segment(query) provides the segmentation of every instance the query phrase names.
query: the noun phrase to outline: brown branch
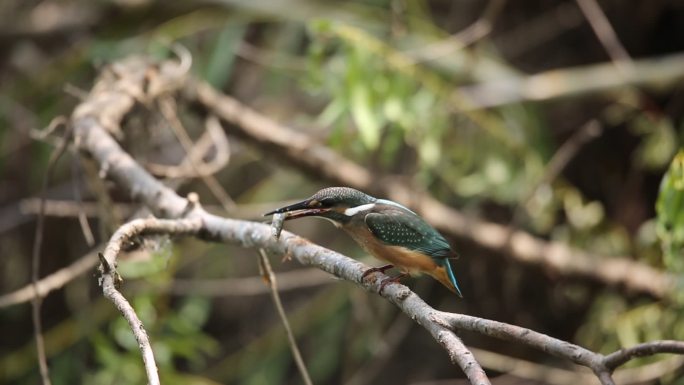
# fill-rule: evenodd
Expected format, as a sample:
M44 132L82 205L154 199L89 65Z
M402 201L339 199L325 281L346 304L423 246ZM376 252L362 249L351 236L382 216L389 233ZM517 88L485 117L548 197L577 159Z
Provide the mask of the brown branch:
M269 293L269 289L264 287L262 277L248 277L246 278L214 279L174 279L170 286L158 289L172 294L179 295L193 294L207 296L250 296L261 295ZM61 288L73 280L89 271L97 265L98 259L97 253L93 251L83 256L71 264L44 277L38 281L38 297L43 298L53 291ZM281 273L279 279L279 291L289 291L326 285L334 282L329 276L317 269L301 269ZM0 309L31 301L36 295L33 284L29 283L25 286L12 292L0 295ZM96 251L102 247L95 247Z
M684 53L675 53L659 57L647 58L632 61L634 70L626 74L621 71L617 71L614 62L589 65L575 68L551 70L527 76L512 76L491 81L485 81L477 84L460 87L455 91L471 102L471 108L490 108L513 103L526 102L538 102L567 97L572 97L595 93L603 93L616 90L630 89L635 86L663 89L674 87L684 75Z
M305 171L339 185L348 186L383 196L413 208L445 234L474 241L482 247L498 252L504 252L517 262L526 264L544 266L547 270L570 276L577 276L594 280L609 286L624 287L629 290L648 294L658 298L666 297L674 290L676 277L626 257L620 258L593 255L571 248L565 244L541 239L521 230L509 231L508 226L467 217L457 210L442 203L430 195L390 177L372 174L366 169L314 141L311 137L280 124L244 105L235 99L219 93L205 83L196 82L188 85L189 93L196 95L197 102L222 119L232 124L232 131L267 151L287 160Z
M81 211L88 217L96 217L100 216L99 203L86 201L79 204L75 201L69 200L46 200L45 205L45 213L47 216L62 217L77 217ZM245 219L251 219L262 218L264 212L279 204L278 202L272 202L268 203L253 203L237 204L235 208L231 213L233 217ZM34 198L29 198L20 200L18 206L19 213L23 215L37 215L40 207L40 199ZM137 210L139 205L131 203L114 203L109 207L112 212L116 213L117 217L129 217ZM217 212L224 209L218 205L208 205L204 208L211 212ZM294 202L289 200L279 203L283 206Z

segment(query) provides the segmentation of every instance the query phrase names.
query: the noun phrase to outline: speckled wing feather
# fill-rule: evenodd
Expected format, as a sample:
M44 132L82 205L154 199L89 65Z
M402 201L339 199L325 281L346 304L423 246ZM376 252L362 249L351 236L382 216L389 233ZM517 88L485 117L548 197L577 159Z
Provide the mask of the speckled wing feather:
M370 213L365 216L365 223L373 234L385 244L404 247L408 249L417 251L437 259L447 258L455 255L450 246L443 236L419 217L411 212L398 209L385 210L381 213Z

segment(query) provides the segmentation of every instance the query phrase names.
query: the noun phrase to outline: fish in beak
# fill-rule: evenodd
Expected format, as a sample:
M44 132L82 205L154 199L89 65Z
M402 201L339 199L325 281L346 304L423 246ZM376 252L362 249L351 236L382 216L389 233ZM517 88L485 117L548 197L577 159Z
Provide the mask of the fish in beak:
M329 208L320 207L314 199L308 199L303 201L287 206L278 209L264 214L266 216L276 214L285 214L284 220L288 220L293 219L310 216L319 216L332 210Z

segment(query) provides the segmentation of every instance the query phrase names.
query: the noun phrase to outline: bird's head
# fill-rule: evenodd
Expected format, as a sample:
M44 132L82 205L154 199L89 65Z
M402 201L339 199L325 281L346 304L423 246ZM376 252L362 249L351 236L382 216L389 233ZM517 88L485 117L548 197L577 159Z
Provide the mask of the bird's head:
M356 214L366 209L370 209L377 199L362 192L348 187L330 187L319 191L309 198L300 202L280 208L264 215L269 215L279 213L288 213L286 220L310 216L322 217L331 220L337 224L343 224L347 222Z

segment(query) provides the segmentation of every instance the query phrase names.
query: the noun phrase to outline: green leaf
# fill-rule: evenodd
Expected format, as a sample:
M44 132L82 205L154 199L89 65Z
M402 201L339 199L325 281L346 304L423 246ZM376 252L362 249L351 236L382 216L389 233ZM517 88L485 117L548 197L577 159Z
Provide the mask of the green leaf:
M351 90L351 110L352 116L358 128L359 132L360 138L365 147L371 149L375 149L379 145L381 130L381 125L379 117L375 114L371 106L370 92L367 86L363 84L355 83Z
M246 30L246 25L241 24L230 25L222 29L217 38L213 51L206 68L205 77L208 82L213 86L220 89L226 84L231 75L236 53Z
M680 150L672 161L668 170L664 176L661 182L659 194L656 204L657 222L657 233L660 240L664 258L663 261L666 267L671 270L677 272L684 272L684 255L682 251L684 247L684 150Z
M656 119L643 115L633 121L632 131L644 136L635 154L637 162L647 169L659 169L666 165L677 149L677 135L670 119L664 118Z

